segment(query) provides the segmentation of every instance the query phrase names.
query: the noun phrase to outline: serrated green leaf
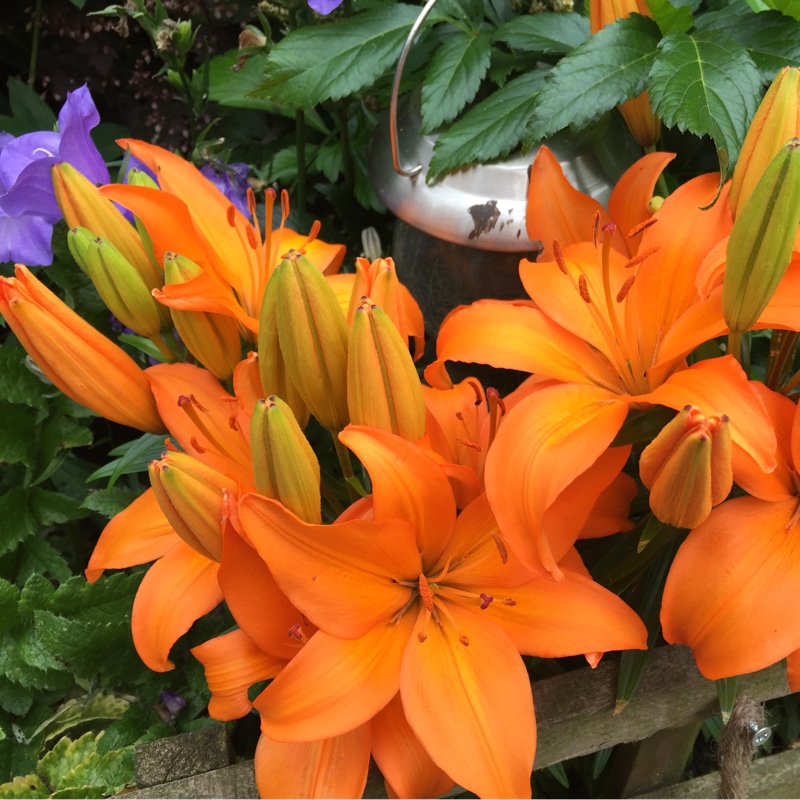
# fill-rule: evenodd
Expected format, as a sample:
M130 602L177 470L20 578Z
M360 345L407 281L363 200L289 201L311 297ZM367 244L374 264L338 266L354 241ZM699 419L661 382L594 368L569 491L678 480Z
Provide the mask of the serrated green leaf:
M127 746L137 744L147 735L148 730L155 727L163 735L164 722L155 710L152 704L131 704L118 721L111 724L105 729L103 738L97 742L97 750L100 754Z
M478 161L484 161L507 154L515 148L521 140L534 107L533 101L544 81L546 71L538 70L517 77L473 108L437 139L427 175L428 180L449 170Z
M16 776L11 782L0 784L0 798L49 798L50 792L44 785L37 775L28 775L26 776Z
M647 0L651 13L661 32L664 36L673 30L687 32L695 25L691 9L685 5L676 5L668 0Z
M772 80L779 70L785 66L800 66L800 23L776 11L769 10L755 15L734 5L712 14L703 15L698 21L698 30L708 30L725 31L737 44L746 49L759 71L762 81L767 82Z
M565 55L583 43L590 35L589 21L586 17L575 13L543 13L539 14L519 16L497 29L494 36L494 42L503 42L511 48L546 55Z
M129 487L115 486L110 489L90 491L81 504L81 508L97 512L109 519L126 508L142 493Z
M100 786L76 785L78 786L70 787L53 792L50 796L50 800L80 800L83 798L86 800L100 800L107 796L105 788Z
M65 667L55 659L43 645L35 628L29 628L14 637L19 655L26 664L37 669L44 671L52 670L63 671Z
M34 574L25 580L20 596L18 611L24 622L30 622L33 618L33 614L35 610L49 607L55 594L55 588L49 580L40 574Z
M800 22L800 4L795 0L765 0L765 4L770 8L778 11L787 16L791 17Z
M209 98L225 107L253 109L294 119L296 111L295 107L288 107L264 98L251 97L250 92L257 88L263 79L264 67L267 58L266 54L259 54L248 57L241 68L235 71L231 68L238 63L238 50L231 50L212 59L209 63ZM306 108L305 113L305 123L323 134L330 132L319 113L314 108Z
M563 58L549 73L545 85L539 93L525 140L525 146L532 145L568 126L582 127L620 103L640 94L646 87L648 75L654 60L660 34L653 20L634 14L601 29L582 45Z
M44 396L44 384L25 365L26 354L23 349L4 343L0 348L0 374L3 378L0 382L0 399L15 404L22 404L39 409L44 408L46 404Z
M88 516L88 511L81 508L79 501L71 497L55 492L38 488L31 489L31 507L41 527L49 527L55 525L59 525Z
M458 31L437 50L422 86L422 133L429 133L444 123L453 120L475 96L490 64L490 32L482 32L477 35L468 35Z
M0 674L12 682L18 684L26 689L65 689L72 684L72 677L65 673L52 670L47 670L32 666L25 662L17 647L18 639L7 632L0 637Z
M265 64L265 78L252 95L256 97L265 97L295 108L314 106L328 99L336 100L369 86L396 61L404 41L419 12L419 7L398 3L389 7L372 10L343 21L295 30L272 49Z
M479 26L484 17L484 5L483 0L438 0L435 10L437 14L441 15L469 23L473 26Z
M35 573L49 574L57 581L62 582L68 580L73 574L71 569L62 555L44 538L33 537L26 539L19 549L18 558L17 579L22 582L26 580Z
M651 105L666 125L701 136L711 136L719 150L726 150L730 165L736 161L746 132L760 99L761 85L758 70L747 52L725 33L720 31L701 31L688 35L676 30L663 39L651 71L649 86Z
M25 689L18 684L12 682L6 678L0 676L0 708L11 714L21 717L24 717L28 712L33 704L34 696L33 692Z
M164 449L164 439L162 435L145 433L139 438L111 450L110 455L119 457L119 458L101 467L86 478L86 483L103 478L109 478L108 488L111 489L121 475L143 472L147 472L150 461L159 459Z
M3 579L0 579L0 632L14 626L19 621L18 606L21 591L18 587Z
M1 403L0 408L0 463L12 464L19 463L30 466L34 458L35 444L35 418L29 409L20 406Z
M87 697L70 699L60 707L54 715L52 721L45 729L45 742L60 736L73 727L91 722L101 722L106 723L119 720L130 705L128 701L110 694L99 692Z
M28 537L35 535L39 527L35 516L30 506L28 490L21 488L15 488L0 497L0 555L10 552Z
M9 78L7 84L9 102L14 120L15 131L8 131L17 135L28 132L39 131L54 131L57 121L54 113L34 89L16 78Z

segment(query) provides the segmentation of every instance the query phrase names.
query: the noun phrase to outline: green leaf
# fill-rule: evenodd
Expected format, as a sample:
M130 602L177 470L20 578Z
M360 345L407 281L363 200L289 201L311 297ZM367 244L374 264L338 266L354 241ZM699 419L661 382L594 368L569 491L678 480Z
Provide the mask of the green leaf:
M75 499L56 492L36 488L31 490L31 506L36 517L42 527L50 527L54 525L59 525L88 516L88 511L81 509L79 501Z
M761 83L758 70L747 52L725 33L718 31L699 31L691 35L675 30L662 40L651 74L649 87L651 104L666 125L701 136L710 135L719 151L726 151L729 163L735 163L748 127L760 99Z
M12 347L6 343L0 346L0 374L3 378L0 382L0 400L4 400L10 403L23 404L39 409L46 407L44 395L46 390L45 384L26 367L26 354L24 350L18 347Z
M16 135L36 131L54 131L57 121L54 113L33 88L15 78L9 78L7 84L9 102L14 120L14 130L8 130Z
M666 35L673 30L687 32L696 24L690 7L680 4L676 5L668 0L647 0L652 15L662 34Z
M583 44L562 59L550 72L544 87L540 91L525 140L525 146L532 145L568 126L582 127L620 103L640 94L646 87L648 74L653 63L660 34L655 23L649 19L635 14L604 27Z
M419 12L419 7L398 3L388 7L371 10L340 22L298 29L282 40L269 54L265 67L265 80L251 93L255 97L265 97L296 108L313 106L329 99L335 100L356 92L370 85L397 60L403 43Z
M49 741L75 727L81 725L102 722L106 724L120 719L130 705L129 701L103 692L99 692L94 694L80 698L72 698L60 706L45 730L45 742Z
M17 573L19 581L25 581L34 573L50 574L56 581L63 582L69 579L73 574L72 570L60 552L53 547L46 539L34 537L26 540L19 549L19 559Z
M437 4L435 7L435 13L461 21L465 22L475 27L479 26L483 19L484 15L484 5L483 0L438 0Z
M89 509L110 518L126 508L142 493L129 487L114 487L106 490L91 490L83 502L81 508Z
M6 580L0 579L0 631L3 631L14 626L18 621L18 607L21 591L18 587Z
M565 788L569 789L569 781L563 763L559 762L548 766L544 769L548 774L556 780L559 784Z
M30 506L28 491L22 488L15 488L0 497L0 555L10 552L16 548L19 543L36 533L39 527L35 516Z
M103 478L109 478L108 488L111 489L121 475L143 472L147 472L149 462L160 458L164 448L164 439L163 435L145 433L137 439L119 446L110 451L110 455L120 457L98 469L86 478L86 483Z
M733 676L728 678L718 679L715 681L716 685L721 714L721 719L723 724L727 724L729 720L736 700L738 684L738 676Z
M268 99L253 97L250 93L259 86L263 79L264 68L267 58L266 54L259 54L248 57L242 66L236 70L232 68L238 64L238 50L231 50L212 59L209 63L209 99L225 107L242 108L259 110L293 119L295 118L296 108L283 105ZM305 113L305 123L323 134L330 132L319 114L314 108L306 108Z
M484 161L510 153L521 140L533 110L533 101L544 81L546 71L539 70L517 77L473 108L437 139L427 177L431 179L442 173L476 161Z
M703 15L698 21L698 30L724 31L739 45L746 49L758 69L762 81L767 82L771 81L780 69L786 66L800 66L800 23L776 11L769 10L755 15L737 7L730 7L711 14Z
M800 22L800 4L795 0L765 0L765 3L769 8L774 9Z
M4 404L0 404L0 462L10 464L21 463L29 467L34 458L35 442L34 432L35 418L29 409L19 406Z
M503 42L511 48L546 55L565 55L583 43L590 35L589 21L586 17L575 13L543 13L519 16L498 28L494 36L494 42Z
M24 776L17 776L10 782L0 785L0 798L48 798L51 794L37 775L28 775Z
M436 52L422 86L422 134L430 133L444 123L454 119L477 92L489 66L491 45L489 32L483 32L475 36L464 34L460 31L447 40Z
M42 669L28 664L24 659L18 649L18 638L7 632L0 639L0 674L12 682L20 685L26 689L52 689L59 688L64 689L73 684L73 678L68 674L53 670Z
M11 714L22 717L26 715L32 706L34 698L34 693L23 688L18 684L12 682L4 677L0 677L0 708Z

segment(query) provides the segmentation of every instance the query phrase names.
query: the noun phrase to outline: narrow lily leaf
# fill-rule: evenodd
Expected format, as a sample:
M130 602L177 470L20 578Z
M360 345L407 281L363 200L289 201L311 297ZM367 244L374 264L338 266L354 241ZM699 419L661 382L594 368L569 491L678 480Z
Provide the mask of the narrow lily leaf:
M390 6L369 11L339 22L299 29L276 45L270 53L265 64L264 79L251 93L252 97L269 99L296 108L315 106L326 100L336 100L353 93L371 84L396 61L403 43L419 12L419 7L398 3Z
M709 135L714 141L718 150L726 150L730 165L735 162L761 95L761 82L757 68L746 51L724 32L699 31L691 35L675 30L662 40L650 75L649 90L652 107L666 125L701 136Z
M598 751L594 755L592 765L592 777L594 781L601 775L606 766L613 751L613 747L609 747Z
M473 108L437 139L427 177L431 179L447 171L478 161L484 161L507 154L517 146L522 138L528 121L533 111L533 101L544 80L545 70L537 71L518 76Z
M429 133L444 123L453 119L476 94L489 66L490 58L490 33L485 31L475 35L465 34L460 30L436 51L422 87L422 133Z
M728 723L736 700L737 692L738 676L735 676L727 678L715 680L723 725Z
M661 531L667 524L659 520L655 515L651 513L647 520L645 527L641 535L637 549L637 553L641 553L645 548Z
M761 77L764 82L771 81L780 69L785 66L800 66L800 22L777 11L768 10L755 15L740 7L730 6L716 12L700 17L697 26L698 30L712 30L726 32L737 44L746 49L759 71Z
M565 788L569 788L569 780L568 778L562 762L559 762L548 766L544 769L548 774L556 780L559 784Z
M589 20L580 14L551 13L518 16L495 31L494 42L503 42L513 49L545 54L565 55L583 43L590 35Z
M564 58L550 71L547 80L538 97L525 139L525 147L530 146L568 126L581 127L628 99L638 95L645 89L649 72L655 57L660 33L656 24L648 18L634 14L603 28Z
M143 337L132 334L122 334L117 338L124 343L129 344L142 352L148 356L160 362L164 362L164 356L150 340Z
M109 478L109 490L122 475L140 472L146 472L149 462L160 457L164 447L164 437L157 434L145 434L137 439L119 446L111 451L109 455L121 457L101 467L86 478L86 483L103 478Z
M695 25L691 9L685 5L676 5L668 0L648 0L648 5L653 16L661 31L665 35L674 30L686 32Z

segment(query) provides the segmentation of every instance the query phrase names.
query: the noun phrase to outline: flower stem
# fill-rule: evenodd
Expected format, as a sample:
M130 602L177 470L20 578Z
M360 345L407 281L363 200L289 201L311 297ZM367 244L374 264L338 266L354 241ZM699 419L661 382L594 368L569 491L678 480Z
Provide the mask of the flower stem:
M35 81L38 57L42 11L42 0L36 0L33 15L33 24L31 49L27 82L29 86L33 86Z
M765 378L765 383L770 389L775 390L779 387L787 375L793 360L800 335L798 332L783 330L774 330L770 340L769 354Z
M340 441L338 437L338 432L331 431L332 438L343 476L347 485L348 495L352 503L359 499L359 494L351 482L351 480L355 477L349 452Z
M742 365L742 332L736 332L730 331L728 335L727 352L735 358Z

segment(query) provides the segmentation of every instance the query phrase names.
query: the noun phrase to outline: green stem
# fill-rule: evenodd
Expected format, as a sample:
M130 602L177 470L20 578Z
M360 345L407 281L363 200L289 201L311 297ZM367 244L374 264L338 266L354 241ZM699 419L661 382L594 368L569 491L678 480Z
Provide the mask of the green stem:
M189 112L190 122L190 144L192 151L194 150L196 135L197 117L195 113L195 107L193 91L190 83L182 67L177 71L179 72L181 84Z
M307 187L306 160L306 139L304 111L301 109L296 112L296 149L297 169L296 202L298 210L302 212L306 210L306 191Z
M355 502L359 499L359 495L354 486L350 483L350 479L355 477L349 452L339 440L337 431L331 431L332 438L343 476L346 482L348 493L351 503Z
M330 506L335 516L338 518L343 512L345 510L332 488L328 485L326 481L323 479L320 484L321 495Z
M777 390L787 375L793 361L800 333L786 330L774 330L770 340L770 346L765 378L765 383L771 390Z
M727 350L728 354L732 355L742 365L742 332L736 332L730 331L728 337Z
M787 396L795 389L800 385L800 370L780 389L781 394Z
M31 50L28 74L28 85L33 86L35 81L37 65L42 13L42 0L36 0L33 16L33 24Z
M342 149L342 165L346 187L350 189L354 188L354 170L349 136L348 121L343 106L339 105L336 110L336 117Z

